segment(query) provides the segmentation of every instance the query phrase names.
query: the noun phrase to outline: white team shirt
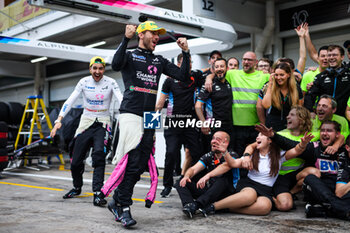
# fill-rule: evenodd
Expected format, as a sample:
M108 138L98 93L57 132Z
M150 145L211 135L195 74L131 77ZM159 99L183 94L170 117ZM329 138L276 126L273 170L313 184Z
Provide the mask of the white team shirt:
M74 90L70 96L65 102L59 114L59 116L65 117L71 108L73 104L77 99L82 92L83 98L83 105L84 107L83 116L88 117L104 117L109 116L109 110L112 97L112 94L114 94L120 104L122 100L123 96L117 83L115 80L107 76L103 75L103 77L98 83L93 79L91 75L83 78L79 81Z

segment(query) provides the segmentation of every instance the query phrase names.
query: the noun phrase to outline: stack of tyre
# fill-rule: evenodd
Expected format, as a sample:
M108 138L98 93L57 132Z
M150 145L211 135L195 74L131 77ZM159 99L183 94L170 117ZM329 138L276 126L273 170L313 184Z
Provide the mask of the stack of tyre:
M18 131L19 125L20 125L24 110L23 104L14 102L4 103L6 102L0 102L0 171L7 167L9 157L7 156L13 151L13 147Z
M8 161L7 143L8 132L8 128L6 122L2 121L0 121L0 172L5 168L7 167Z

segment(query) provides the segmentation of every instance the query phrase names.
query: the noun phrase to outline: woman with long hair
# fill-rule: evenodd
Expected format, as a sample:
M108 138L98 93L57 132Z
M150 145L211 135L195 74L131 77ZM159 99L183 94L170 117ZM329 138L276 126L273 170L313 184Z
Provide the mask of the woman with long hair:
M291 151L301 149L296 147L286 152L281 150L274 144L270 138L259 133L255 143L252 144L247 147L240 166L249 169L248 176L239 180L236 189L237 193L211 204L200 210L204 215L211 214L218 210L225 209L229 209L230 212L253 215L266 215L270 213L273 201L273 186L278 176L281 165L288 158L292 158L297 155L294 153L290 155ZM239 163L234 159L229 156L225 156L226 163L222 164L199 180L197 184L199 187L204 186L207 181L211 178L219 175L231 168L236 168ZM301 140L301 145L298 147L305 148L307 143L314 137L306 134Z
M303 105L303 96L302 92L300 88L297 84L293 75L292 70L288 63L282 62L275 66L275 70L270 76L269 82L263 88L259 95L259 101L263 107L266 111L266 119L265 123L267 127L272 127L275 131L279 131L285 129L287 125L287 120L286 118L292 106L297 105Z

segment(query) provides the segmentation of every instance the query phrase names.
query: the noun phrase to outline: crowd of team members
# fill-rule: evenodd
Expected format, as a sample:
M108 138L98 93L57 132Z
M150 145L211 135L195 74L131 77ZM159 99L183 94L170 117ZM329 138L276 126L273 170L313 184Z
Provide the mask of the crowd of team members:
M162 197L169 197L173 185L177 190L183 205L183 211L190 219L198 210L205 216L220 210L253 215L266 215L274 208L281 211L287 211L295 208L293 200L299 192L303 191L307 217L330 216L350 220L350 145L348 120L350 120L350 64L343 63L345 52L341 46L335 45L323 46L317 52L311 41L307 23L296 29L300 44L299 52L300 56L296 68L292 59L280 58L274 64L267 58L257 59L254 52L244 52L240 71L238 58L223 59L221 53L215 50L209 56L209 68L190 72L191 82L183 82L167 78L163 86L161 96L156 105L156 111L167 106L167 120L172 121L196 118L204 124L199 131L193 128L178 128L170 127L165 130L166 148L165 165ZM173 170L179 165L180 150L183 144L186 152L180 178L174 185ZM304 74L307 50L311 59L318 63L318 67L312 67ZM344 45L350 60L350 41L345 41ZM182 53L177 60L180 67L182 60ZM220 121L220 126L213 123ZM167 98L168 104L164 105Z
M281 211L287 211L293 208L293 196L303 189L305 198L307 216L331 216L349 220L350 204L350 145L348 120L350 120L350 73L349 64L342 64L345 53L341 46L333 45L321 47L318 54L311 41L306 23L296 29L300 45L298 62L295 67L293 60L286 58L278 59L273 66L268 59L257 60L255 53L250 51L243 54L241 68L237 58L223 59L219 50L210 53L209 68L198 71L191 70L191 59L186 38L178 38L177 43L182 52L178 57L178 67L161 56L152 54L161 36L167 32L152 21L145 21L138 26L126 25L124 38L118 47L112 61L112 68L122 73L125 90L123 97L115 80L104 75L106 62L100 57L92 57L89 68L91 75L82 78L64 104L51 132L52 138L60 128L64 118L79 95L83 95L84 109L74 140L71 164L73 188L64 195L64 199L74 198L82 193L85 154L93 143L92 163L94 168L93 181L93 205L102 206L107 204L106 198L114 189L114 195L108 206L115 219L128 229L137 223L131 214L132 197L135 185L147 167L151 177L151 187L145 199L146 207L150 208L155 199L158 180L154 157L155 129L143 129L143 113L162 109L167 99L167 122L194 120L201 123L202 127L170 127L165 130L166 150L162 197L169 197L172 187L176 187L183 205L183 211L190 219L198 210L205 216L223 210L246 214L267 215L273 207ZM107 147L110 119L108 111L113 94L120 104L118 145L113 160L116 166L107 181L103 182ZM186 149L186 157L181 171L182 177L174 183L173 171L176 163L179 167L180 150L183 143ZM315 69L304 73L307 52L320 65ZM172 77L165 80L158 103L156 99L161 73ZM138 48L127 52L128 43L135 35L138 39ZM343 43L350 59L350 40Z

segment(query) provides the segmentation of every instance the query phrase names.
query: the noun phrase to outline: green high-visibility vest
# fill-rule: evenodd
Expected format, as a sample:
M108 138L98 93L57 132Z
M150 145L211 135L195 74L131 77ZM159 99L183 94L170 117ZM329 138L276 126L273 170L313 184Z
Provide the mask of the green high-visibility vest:
M233 96L232 114L233 120L233 125L244 126L251 126L255 125L259 123L259 121L256 110L256 105L259 93L263 86L269 79L269 74L265 74L260 71L256 71L252 73L246 73L242 70L229 70L226 75L226 79L230 84L232 88Z
M317 76L320 72L319 68L318 68L314 71L309 71L304 74L301 82L300 86L302 90L302 91L306 92L308 91L307 88L307 84L308 84L314 81L316 74Z
M349 127L348 122L345 117L340 116L335 114L334 113L331 120L339 123L341 127L341 133L344 137L345 139L348 137L349 133ZM320 129L322 122L319 120L317 114L315 118L316 119L312 119L313 126L312 129L312 134L316 137L313 139L319 140L320 138Z
M303 159L297 158L293 158L282 163L281 168L279 172L280 175L284 175L297 170L303 166L305 161ZM302 134L298 136L295 136L290 133L290 130L286 129L278 132L277 132L278 134L287 138L291 140L300 142L302 137L305 136Z

